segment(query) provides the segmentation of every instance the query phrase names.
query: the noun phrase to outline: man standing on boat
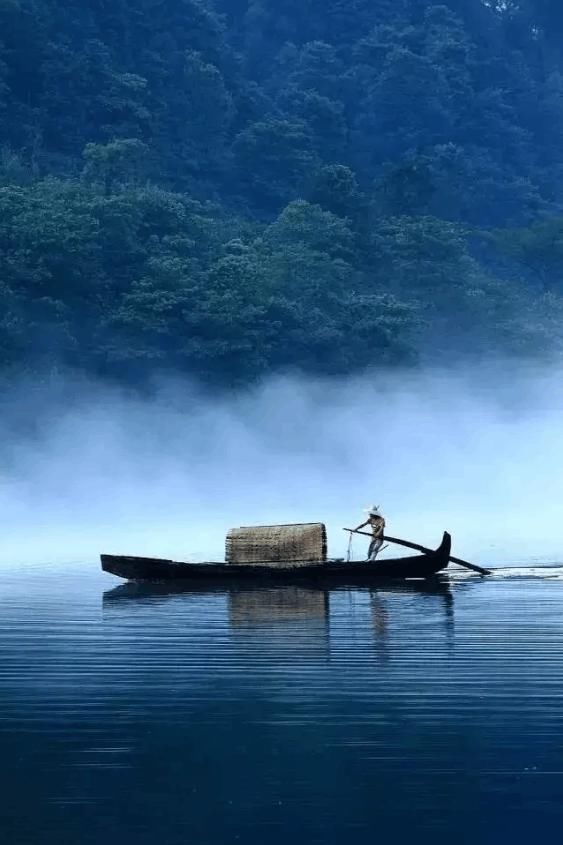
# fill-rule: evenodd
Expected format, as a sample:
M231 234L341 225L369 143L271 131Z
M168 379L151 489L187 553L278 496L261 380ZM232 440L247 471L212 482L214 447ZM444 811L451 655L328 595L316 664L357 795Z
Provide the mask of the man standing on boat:
M364 527L369 526L372 532L373 536L369 547L367 561L375 561L378 554L384 541L385 520L380 511L378 506L375 505L365 511L368 513L368 519L354 530L359 531Z

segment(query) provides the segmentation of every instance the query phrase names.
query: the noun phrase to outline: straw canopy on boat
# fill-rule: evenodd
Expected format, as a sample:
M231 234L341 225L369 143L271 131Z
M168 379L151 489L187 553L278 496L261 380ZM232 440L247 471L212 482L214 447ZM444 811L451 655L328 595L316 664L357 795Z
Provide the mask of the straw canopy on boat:
M250 565L260 564L274 566L293 566L317 564L321 566L325 564L327 559L327 534L325 525L321 523L307 523L305 524L242 527L230 530L226 540L226 561L231 564Z

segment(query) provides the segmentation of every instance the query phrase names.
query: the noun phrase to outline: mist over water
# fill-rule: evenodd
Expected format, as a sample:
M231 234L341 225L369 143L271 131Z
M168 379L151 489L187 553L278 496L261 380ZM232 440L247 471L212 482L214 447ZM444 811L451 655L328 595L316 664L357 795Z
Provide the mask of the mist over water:
M323 519L328 523L331 554L346 554L347 539L341 527L361 521L363 506L381 503L393 533L436 544L444 527L453 532L457 554L480 561L512 564L561 557L559 442L563 411L558 371L542 374L500 366L495 369L365 377L343 382L281 378L241 394L212 398L183 382L168 382L146 400L95 385L58 385L49 390L29 384L3 398L0 593L0 741L6 761L0 829L9 845L99 845L207 843L372 843L376 831L386 840L443 843L497 843L499 829L517 845L551 833L560 818L563 782L560 763L562 676L561 568L518 566L483 579L473 575L346 587L214 588L177 591L173 585L123 584L100 571L99 551L222 559L225 532L235 524ZM367 541L356 540L355 552L364 554Z
M97 385L82 385L46 393L27 383L3 399L0 500L2 538L0 564L93 561L101 551L191 559L223 559L225 534L231 526L323 520L329 527L329 554L344 557L348 541L341 529L362 522L362 509L375 502L383 508L391 534L436 546L445 528L454 535L454 553L480 562L560 561L563 548L561 513L563 498L563 418L562 367L541 370L499 362L494 367L364 376L344 381L281 377L239 394L210 398L185 381L168 381L145 400ZM354 540L355 557L362 557L366 543Z

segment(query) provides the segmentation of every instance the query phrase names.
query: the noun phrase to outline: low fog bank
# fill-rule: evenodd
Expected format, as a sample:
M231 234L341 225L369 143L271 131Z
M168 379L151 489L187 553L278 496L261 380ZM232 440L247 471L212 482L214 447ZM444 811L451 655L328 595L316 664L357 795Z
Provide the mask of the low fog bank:
M492 367L455 372L440 371L320 381L280 378L245 393L219 398L207 398L187 382L164 383L152 398L143 400L96 385L75 385L49 391L28 383L2 397L0 506L2 538L0 562L94 562L101 551L191 559L223 559L225 534L230 526L322 520L328 524L330 554L344 557L348 540L341 527L357 525L363 518L362 509L372 503L382 505L389 533L436 546L443 529L451 530L457 554L475 560L507 563L543 559L560 561L563 555L563 418L562 365L548 373L500 362ZM368 541L354 540L355 556L363 556Z

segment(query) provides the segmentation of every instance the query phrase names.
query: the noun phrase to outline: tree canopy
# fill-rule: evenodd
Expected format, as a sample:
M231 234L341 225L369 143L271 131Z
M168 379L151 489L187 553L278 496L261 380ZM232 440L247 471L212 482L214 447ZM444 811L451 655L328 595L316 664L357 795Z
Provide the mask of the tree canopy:
M553 0L441 0L178 0L63 3L59 0L0 0L0 369L7 372L65 366L142 385L156 371L178 371L217 385L244 383L278 369L329 374L469 355L553 353L562 347L558 316L563 307L563 10Z

